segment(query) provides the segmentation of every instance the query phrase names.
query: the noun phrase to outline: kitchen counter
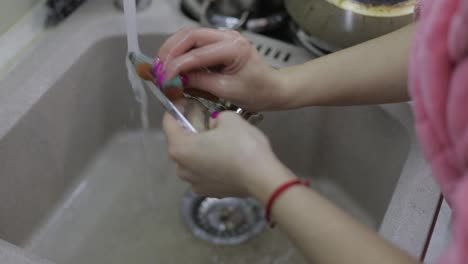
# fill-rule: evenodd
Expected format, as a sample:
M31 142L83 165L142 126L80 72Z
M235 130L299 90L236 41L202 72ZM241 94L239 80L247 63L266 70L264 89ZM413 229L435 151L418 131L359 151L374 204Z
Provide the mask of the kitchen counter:
M29 253L24 250L9 243L0 239L0 263L5 264L53 264L52 262Z
M449 245L451 237L451 230L452 212L445 199L442 202L434 227L434 229L429 242L427 252L423 263L432 264L436 263L440 257L444 252Z

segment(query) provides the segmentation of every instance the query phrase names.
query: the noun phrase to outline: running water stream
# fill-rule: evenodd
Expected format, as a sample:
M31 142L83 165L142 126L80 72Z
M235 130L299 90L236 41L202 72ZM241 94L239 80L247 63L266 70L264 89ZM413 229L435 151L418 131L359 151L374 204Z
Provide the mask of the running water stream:
M126 56L126 65L128 73L128 78L134 93L136 101L140 104L140 116L142 124L143 129L146 130L149 128L148 110L148 97L144 88L143 84L141 80L136 73L134 68L127 55L128 53L133 52L140 53L140 51L138 39L138 35L136 19L136 0L124 0L124 9L126 25L127 33L127 38L128 50Z
M140 109L140 117L142 126L142 130L137 132L143 158L141 162L145 164L143 170L145 173L145 180L150 187L153 183L152 173L155 172L151 169L151 165L156 161L152 160L151 150L148 146L152 143L149 129L148 106L148 97L143 82L138 75L128 56L129 52L141 53L139 46L136 13L136 0L124 0L124 11L126 24L128 49L126 56L126 65L130 84L134 93L135 98L139 105ZM149 192L149 196L153 196L153 192Z

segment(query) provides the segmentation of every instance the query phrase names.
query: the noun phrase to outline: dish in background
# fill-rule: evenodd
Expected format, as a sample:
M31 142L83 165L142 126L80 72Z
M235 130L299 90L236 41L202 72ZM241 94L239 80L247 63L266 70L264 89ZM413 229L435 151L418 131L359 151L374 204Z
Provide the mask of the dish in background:
M331 52L352 46L394 31L405 26L413 21L413 14L416 0L285 0L285 5L288 12L292 19L305 34L308 38L307 42L312 43L316 47L327 52Z

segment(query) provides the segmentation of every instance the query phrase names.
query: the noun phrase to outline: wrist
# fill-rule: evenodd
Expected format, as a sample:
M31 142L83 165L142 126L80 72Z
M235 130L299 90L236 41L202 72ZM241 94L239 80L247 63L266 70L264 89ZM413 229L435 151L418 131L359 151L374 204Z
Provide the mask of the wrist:
M284 105L288 103L288 98L289 98L287 86L285 84L284 78L282 70L269 67L267 71L262 74L264 77L261 84L264 87L263 92L264 90L263 99L264 103L260 110L263 111L272 111L285 109Z
M294 109L308 106L323 105L325 99L330 96L330 91L332 90L326 81L324 83L323 73L320 61L318 59L309 62L305 64L288 67L278 70L274 80L278 83L278 93L280 96L279 104L274 108L277 110L283 110Z
M274 98L272 100L273 104L271 106L269 110L285 110L295 108L296 100L298 96L296 90L296 83L293 76L295 70L294 67L282 68L284 69L273 70L272 77L273 89L274 93L272 93Z
M246 189L249 195L250 196L256 198L260 202L265 205L267 202L270 196L274 191L276 189L285 182L289 181L297 177L285 166L275 157L266 158L256 164L258 165L248 173L245 178Z

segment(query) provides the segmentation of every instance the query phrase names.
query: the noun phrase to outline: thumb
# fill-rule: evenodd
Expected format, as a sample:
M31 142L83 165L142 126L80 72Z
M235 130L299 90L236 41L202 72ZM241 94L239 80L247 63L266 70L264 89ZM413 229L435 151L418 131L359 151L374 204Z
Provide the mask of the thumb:
M182 141L190 136L191 132L188 131L183 128L181 124L179 124L177 120L175 120L173 116L166 112L164 115L162 124L163 128L163 130L169 143L170 144L174 144L174 143Z
M242 125L242 123L246 122L242 117L235 113L231 111L225 111L218 114L213 114L210 119L210 129L227 127L236 126Z

